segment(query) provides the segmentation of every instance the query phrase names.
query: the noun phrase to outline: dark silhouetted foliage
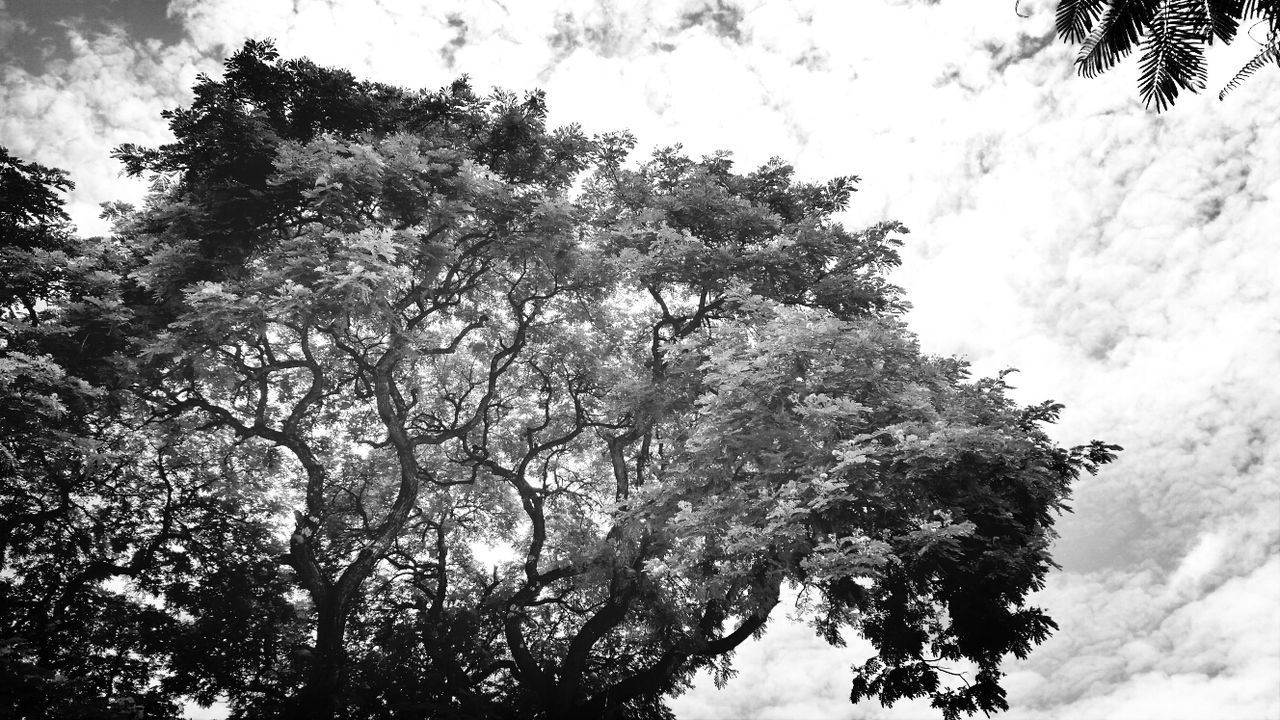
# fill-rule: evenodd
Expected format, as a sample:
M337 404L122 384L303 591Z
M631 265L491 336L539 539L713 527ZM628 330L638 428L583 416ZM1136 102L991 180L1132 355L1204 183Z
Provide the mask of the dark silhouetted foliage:
M1257 54L1237 74L1219 94L1220 99L1264 65L1280 62L1280 3L1275 0L1062 0L1057 8L1056 25L1059 38L1067 42L1082 44L1076 63L1081 76L1094 77L1110 68L1137 49L1140 63L1139 94L1144 103L1162 111L1173 105L1181 91L1197 92L1205 88L1206 79L1205 50L1215 42L1232 43L1242 29L1260 28L1265 37Z

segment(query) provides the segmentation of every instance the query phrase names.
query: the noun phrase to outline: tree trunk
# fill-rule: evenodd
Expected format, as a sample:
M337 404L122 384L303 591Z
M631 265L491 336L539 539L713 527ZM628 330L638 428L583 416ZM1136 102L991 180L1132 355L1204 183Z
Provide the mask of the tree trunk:
M344 639L346 615L346 606L331 597L317 603L317 615L316 638L311 669L306 682L291 713L291 717L297 720L333 720L341 708L341 697L345 679L345 656Z

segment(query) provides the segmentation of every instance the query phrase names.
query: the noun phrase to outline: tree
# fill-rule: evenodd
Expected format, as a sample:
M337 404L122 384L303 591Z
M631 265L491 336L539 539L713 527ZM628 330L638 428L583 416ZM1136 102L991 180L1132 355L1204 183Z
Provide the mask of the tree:
M262 536L269 499L228 493L226 458L183 441L179 425L159 426L130 389L141 372L132 351L147 334L136 329L122 281L136 264L125 246L105 238L77 238L67 221L60 194L72 187L64 172L16 159L0 148L0 267L6 280L0 305L0 594L0 677L5 688L0 714L15 718L78 717L179 717L181 693L195 694L180 669L195 662L194 630L181 617L158 606L156 599L167 589L174 608L197 613L207 609L195 602L182 602L177 589L199 582L212 589L230 566L245 566L238 549L267 544L247 541ZM263 635L229 623L199 638L206 644L225 639L232 631L247 639ZM282 597L289 588L264 582L254 591Z
M345 72L280 59L269 44L250 42L230 59L223 79L200 78L193 107L168 114L176 142L156 149L120 148L129 170L153 177L153 192L142 209L115 207L115 242L130 268L108 279L128 314L139 358L130 368L126 414L138 418L172 488L205 500L183 507L184 538L161 544L169 561L148 563L151 592L179 627L164 686L206 700L226 693L237 717L667 718L664 700L706 667L727 678L734 649L763 631L786 586L800 587L803 609L829 642L856 628L875 644L878 656L855 668L852 699L930 696L945 718L1006 707L998 668L1006 654L1025 655L1054 625L1026 600L1051 567L1052 525L1078 475L1112 459L1114 445L1059 448L1043 431L1060 406L1016 407L1002 378L972 381L962 360L925 356L902 321L902 292L887 281L905 227L887 222L853 233L836 222L858 179L805 184L781 160L739 174L726 154L693 159L674 147L630 163L631 136L548 128L541 94L477 96L464 79L437 92L414 92L358 81ZM945 680L969 666L977 675L962 687Z
M141 705L163 718L167 709L163 699L145 689L152 669L142 634L159 618L117 594L98 590L95 582L114 575L115 561L138 549L131 541L111 547L118 537L145 526L148 505L129 506L129 470L116 453L119 448L95 411L109 401L100 384L102 366L74 346L68 317L85 299L99 299L96 279L79 275L77 262L84 247L69 226L60 194L73 186L63 172L17 159L0 147L0 265L5 281L0 297L0 560L0 668L6 692L0 704L6 717L75 716L123 717ZM113 502L93 492L97 482L114 484L120 490ZM103 501L88 508L88 497ZM111 313L94 313L100 321Z
M1082 76L1092 78L1112 67L1141 45L1139 93L1146 106L1154 103L1159 112L1173 105L1180 91L1198 92L1204 88L1206 80L1205 49L1217 41L1227 44L1234 41L1243 23L1265 28L1266 35L1257 54L1243 67L1219 94L1219 100L1254 73L1271 63L1280 64L1280 4L1273 0L1061 0L1056 13L1056 31L1062 41L1082 44L1075 65Z

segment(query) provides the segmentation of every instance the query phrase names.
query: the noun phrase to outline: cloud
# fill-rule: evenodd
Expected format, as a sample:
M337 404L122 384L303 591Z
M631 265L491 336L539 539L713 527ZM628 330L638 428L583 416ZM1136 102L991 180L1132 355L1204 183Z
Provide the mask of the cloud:
M814 630L803 622L782 617L782 609L792 607L794 595L789 594L783 601L763 640L747 642L737 650L734 664L738 671L724 691L715 691L709 683L673 700L671 705L677 716L685 720L738 720L742 718L768 718L772 720L804 720L810 718L878 718L874 712L868 714L850 704L850 666L864 661L876 653L869 643L851 635L845 648L830 647L816 638ZM927 703L904 703L897 713L915 711L918 717L929 715Z
M121 179L119 165L108 156L113 147L126 142L154 144L171 139L159 112L186 102L197 72L217 67L208 59L202 57L188 45L165 46L157 41L136 41L120 31L87 35L68 29L71 59L54 61L43 75L34 75L12 64L0 72L0 104L6 111L0 118L0 137L14 155L71 171L78 188L70 195L69 212L84 232L105 231L105 225L97 220L99 203L111 200L140 198L145 189L141 182Z
M8 47L17 36L26 34L30 32L30 25L22 19L16 16L7 6L6 2L0 0L0 47Z
M1020 679L1013 717L1166 717L1181 718L1226 717L1254 718L1273 717L1280 706L1280 692L1273 680L1280 649L1274 641L1280 628L1273 601L1280 588L1280 561L1273 556L1251 571L1233 575L1228 567L1188 585L1185 576L1175 575L1172 582L1162 582L1153 574L1110 573L1093 577L1061 578L1053 592L1072 602L1066 618L1076 624L1071 637L1064 633L1049 642L1013 674Z

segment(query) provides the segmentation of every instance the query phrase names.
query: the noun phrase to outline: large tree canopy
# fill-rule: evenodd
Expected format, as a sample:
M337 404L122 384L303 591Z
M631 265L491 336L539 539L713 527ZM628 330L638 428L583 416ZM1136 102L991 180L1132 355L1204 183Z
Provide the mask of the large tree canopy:
M1113 445L1060 448L1045 432L1059 405L1016 406L1002 377L972 380L963 360L925 355L902 321L902 292L885 280L905 228L891 222L852 232L835 221L857 178L805 184L780 160L741 174L725 154L693 159L674 147L632 163L630 135L588 136L575 126L549 130L541 94L477 96L464 79L438 92L413 92L355 80L347 73L278 58L270 44L251 42L229 60L223 79L200 78L192 107L170 113L174 144L118 151L130 171L154 179L144 208L110 207L117 231L64 265L68 276L95 283L95 303L64 294L39 303L69 322L65 335L96 344L94 372L102 428L76 429L81 457L119 437L118 473L84 478L84 517L67 515L66 527L129 525L136 540L65 548L8 541L7 588L52 582L155 613L139 641L113 653L139 662L131 703L226 697L236 717L665 718L665 699L706 667L726 677L734 649L763 631L787 587L798 589L801 611L830 643L851 629L870 639L878 654L853 670L851 699L929 697L945 718L1005 708L1000 662L1026 653L1053 630L1053 621L1026 601L1050 569L1053 525L1078 475L1112 459ZM43 470L34 467L6 496L6 519L62 505L35 495ZM84 556L99 575L44 562ZM50 362L77 357L63 342L43 349ZM54 668L33 649L29 666ZM24 321L11 298L11 326Z
M1091 78L1107 70L1139 48L1139 94L1144 103L1161 111L1172 106L1181 91L1197 92L1204 89L1206 83L1205 50L1216 41L1226 44L1233 42L1242 31L1256 37L1260 47L1252 59L1241 68L1219 95L1219 100L1256 72L1269 64L1280 65L1280 3L1276 0L1059 0L1056 16L1056 28L1059 39L1081 45L1076 63L1079 74Z

